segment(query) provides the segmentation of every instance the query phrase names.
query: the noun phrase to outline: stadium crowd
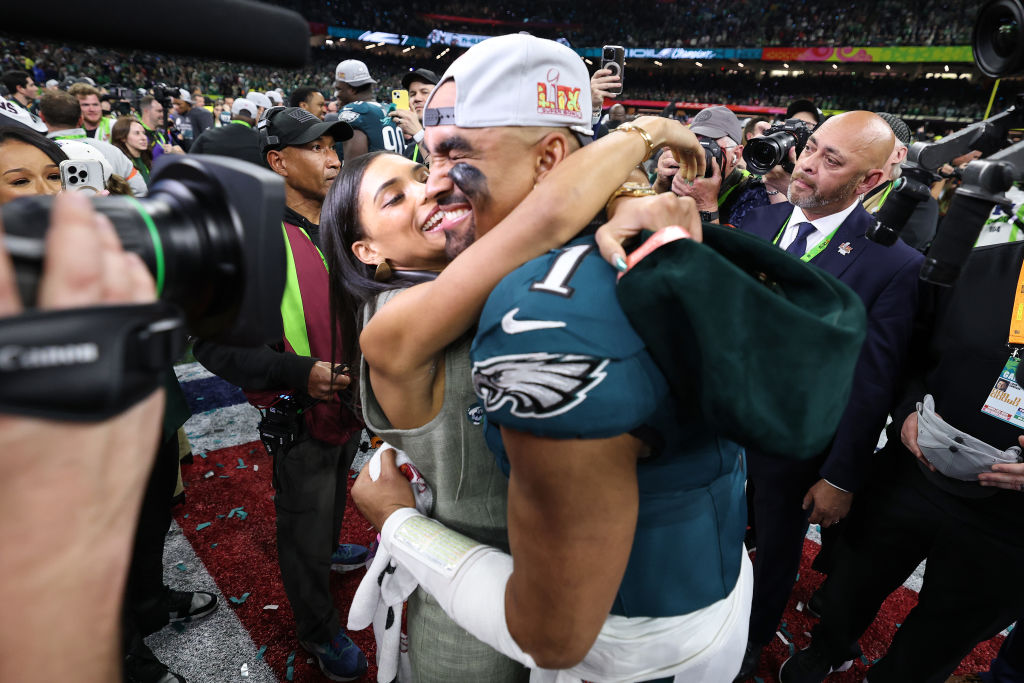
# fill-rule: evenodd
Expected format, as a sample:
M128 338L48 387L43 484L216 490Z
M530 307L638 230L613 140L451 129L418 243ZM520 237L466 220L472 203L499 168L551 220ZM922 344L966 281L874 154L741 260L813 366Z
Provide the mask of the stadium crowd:
M552 40L511 32L424 67L401 57L318 49L310 66L297 71L6 38L0 44L5 99L0 110L0 205L71 188L70 161L94 165L103 175L98 194L146 196L155 159L232 157L235 170L283 185L283 221L271 231L288 264L283 293L262 303L284 332L273 344L248 348L197 338L192 352L210 372L240 387L263 415L261 438L273 460L278 561L299 642L330 680L358 680L369 665L347 631L374 626L379 681L627 681L740 683L754 678L792 592L809 525L821 525L823 543L814 568L828 577L808 607L818 619L808 648L793 652L777 674L781 683L819 683L861 655L857 643L888 597L924 559L928 567L917 605L869 676L872 683L945 682L977 643L993 638L1024 615L1024 513L1024 384L1016 375L1024 331L1007 325L1024 268L1021 203L993 211L955 287L934 287L918 277L933 244L966 227L943 220L942 204L981 151L949 160L930 186L902 172L910 144L932 137L907 125L925 114L980 119L986 92L957 80L848 75L771 78L746 73L626 71L625 92L610 70L591 71L573 50ZM91 521L138 514L138 528L119 528L52 571L102 568L127 578L126 598L59 582L54 598L100 614L92 636L106 647L47 658L35 638L51 626L44 611L20 629L0 628L0 679L183 683L148 649L144 638L171 622L202 619L218 608L217 596L164 585L161 558L188 410L176 381L164 383L166 405L151 399L92 430L1 415L0 501L14 510L45 511L50 502L17 485L35 472L65 483L70 501L85 495L71 449L98 459L116 437L156 455L97 468L97 488L128 492L122 496L94 495L68 523L41 512L25 524L58 524L71 540ZM677 0L597 26L602 0L577 13L557 2L511 4L492 20L577 24L577 39L608 34L656 44L666 21L696 25L694 45L777 44L958 44L972 2L930 2L911 10L898 3L737 4L722 8ZM51 308L154 300L153 278L78 192L57 196L40 306ZM34 613L31 597L46 586L36 528L0 530L0 598L13 616ZM469 14L469 3L409 4L321 16L307 3L290 3L310 18L408 30L421 12ZM353 503L380 534L372 549L340 539L354 452L364 427L385 441L352 487ZM906 186L923 191L891 247L867 238ZM707 103L690 117L638 115L606 100L633 98ZM1009 637L987 680L1002 683L1024 678L1020 638ZM367 569L352 605L335 605L330 589L331 572ZM10 260L0 251L0 316L21 311ZM38 470L40 443L54 443L71 465L64 474ZM785 107L780 117L739 117L729 103ZM19 360L4 346L4 371ZM645 229L656 237L633 250Z

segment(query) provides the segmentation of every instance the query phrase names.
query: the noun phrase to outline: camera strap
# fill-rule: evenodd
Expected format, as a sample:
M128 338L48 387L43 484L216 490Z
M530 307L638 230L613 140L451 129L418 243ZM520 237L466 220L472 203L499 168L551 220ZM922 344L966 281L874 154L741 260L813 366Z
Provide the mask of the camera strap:
M150 304L106 306L50 311L34 310L0 320L0 412L71 421L98 421L115 415L149 395L160 386L162 373L168 371L183 351L185 337L183 317L178 308L170 303L160 301Z

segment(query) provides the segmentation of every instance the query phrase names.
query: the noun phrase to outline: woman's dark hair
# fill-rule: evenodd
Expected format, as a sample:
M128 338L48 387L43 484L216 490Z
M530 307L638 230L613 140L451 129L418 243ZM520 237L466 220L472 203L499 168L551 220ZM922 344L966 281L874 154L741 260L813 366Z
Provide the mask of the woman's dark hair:
M344 361L350 365L352 376L356 378L358 354L359 311L361 306L374 299L378 293L414 284L398 276L385 283L374 280L375 267L361 262L352 251L352 244L366 236L359 214L359 190L366 170L370 164L380 156L394 153L380 151L362 155L346 162L327 193L321 212L321 243L330 275L330 300L332 320L332 332L340 331L344 345ZM332 352L336 345L336 340L332 339Z
M131 128L132 123L137 123L141 124L138 120L131 116L121 116L115 122L111 130L111 143L121 151L132 161L134 158L127 146L126 140ZM151 169L153 160L152 151L148 148L140 153L140 158L147 168Z
M68 160L68 157L56 142L23 126L0 125L0 145L12 140L19 141L34 146L44 153L53 163L59 165L63 161Z

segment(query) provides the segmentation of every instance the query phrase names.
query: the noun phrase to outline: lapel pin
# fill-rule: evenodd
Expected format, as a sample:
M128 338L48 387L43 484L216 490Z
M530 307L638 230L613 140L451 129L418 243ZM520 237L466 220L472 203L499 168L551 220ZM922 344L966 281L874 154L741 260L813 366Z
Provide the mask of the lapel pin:
M852 247L849 242L845 242L838 246L838 251L840 255L846 256L852 252Z

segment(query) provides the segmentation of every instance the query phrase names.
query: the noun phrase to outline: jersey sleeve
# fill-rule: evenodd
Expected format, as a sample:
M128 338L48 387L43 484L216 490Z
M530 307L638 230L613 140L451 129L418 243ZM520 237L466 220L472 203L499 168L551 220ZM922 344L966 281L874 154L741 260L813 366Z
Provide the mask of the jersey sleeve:
M374 131L380 128L378 117L374 117L357 103L351 103L344 106L339 113L339 120L347 123L355 130L361 131L366 135L368 139L374 139Z
M489 296L472 349L474 389L490 423L550 438L606 438L633 431L646 423L661 403L668 400L667 385L618 304L615 293L615 271L603 261L592 239L581 239L532 261L507 276Z

